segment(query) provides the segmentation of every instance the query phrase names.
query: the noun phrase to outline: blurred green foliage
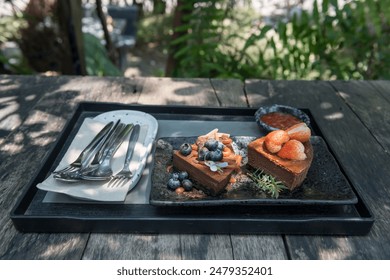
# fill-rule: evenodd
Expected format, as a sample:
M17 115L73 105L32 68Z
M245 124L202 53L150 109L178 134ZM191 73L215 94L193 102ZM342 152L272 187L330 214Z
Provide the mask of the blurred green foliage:
M223 0L213 0L211 1L186 1L187 9L192 9L192 13L187 17L186 24L179 27L180 31L186 31L181 37L171 42L171 46L186 43L175 55L177 62L175 76L186 77L233 77L242 79L251 78L278 79L390 79L390 7L387 0L354 0L339 8L338 0L323 0L320 6L315 0L313 11L302 11L293 15L290 20L278 22L275 26L265 25L251 15L242 13L230 5L231 1Z
M157 14L159 15L151 14L145 14L139 21L137 25L137 45L141 46L146 44L152 42L158 43L165 47L169 44L170 39L169 39L172 33L172 14Z
M7 42L16 42L20 38L19 29L26 26L26 22L22 14L18 13L13 16L6 16L0 17L0 62L4 68L8 70L8 72L12 73L23 74L30 74L34 72L28 65L21 53L16 52L10 56L3 53L2 48L3 44Z
M265 47L261 49L256 63L260 66L258 76L263 73L276 79L390 79L390 74L388 70L390 66L390 10L386 0L372 0L368 1L362 0L351 1L342 8L338 8L338 0L323 0L322 5L318 5L316 0L312 13L304 11L299 15L295 14L289 22L279 22L275 29L270 29L267 33L274 32L274 36L253 35L246 41L250 46L252 40L265 40ZM271 49L270 55L266 53Z
M83 34L85 57L87 75L98 76L123 76L122 72L112 63L107 54L106 50L98 38L88 33Z
M176 76L187 77L211 77L225 72L224 65L228 62L229 57L223 53L220 47L225 42L222 41L223 31L222 26L228 9L227 6L219 6L223 1L213 0L193 1L186 1L182 9L188 11L192 11L192 14L186 14L183 19L183 24L175 31L183 32L182 35L172 41L170 46L179 46L178 50L174 53L175 60L179 62L176 66L173 74Z
M319 79L323 80L334 79L390 79L390 7L387 0L351 0L341 7L337 0L323 0L320 5L316 0L312 11L301 11L294 14L286 20L280 20L274 25L266 25L255 11L235 4L230 0L187 0L182 8L186 11L182 25L176 28L181 35L172 41L172 15L149 15L142 19L138 25L137 46L143 47L142 43L157 41L163 44L166 48L175 50L174 57L176 62L173 76L182 77L213 77L246 79L250 78L273 79ZM87 69L88 75L113 76L122 75L119 69L115 67L109 59L106 51L98 39L86 33L84 39ZM19 35L18 30L26 23L21 15L0 18L0 45L8 41L17 41ZM33 72L22 57L7 57L0 51L0 65L15 74L27 74Z

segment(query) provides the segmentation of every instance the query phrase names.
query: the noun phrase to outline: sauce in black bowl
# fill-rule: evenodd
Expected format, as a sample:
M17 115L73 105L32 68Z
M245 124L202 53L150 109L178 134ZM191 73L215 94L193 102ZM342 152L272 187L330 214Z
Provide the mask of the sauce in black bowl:
M310 118L302 111L296 108L288 106L274 104L276 105L260 107L256 112L255 117L256 121L260 128L266 132L280 129L284 130L292 126L301 122L306 123L309 127L310 123Z

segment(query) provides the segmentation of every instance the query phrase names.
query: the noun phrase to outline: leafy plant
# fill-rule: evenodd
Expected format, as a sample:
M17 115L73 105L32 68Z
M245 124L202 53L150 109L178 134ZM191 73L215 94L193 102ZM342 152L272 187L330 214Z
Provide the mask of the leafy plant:
M263 49L257 63L259 67L276 79L376 79L380 78L385 79L390 77L387 70L390 65L389 55L390 51L390 15L388 6L384 0L369 1L361 0L352 1L340 8L337 0L323 0L320 6L316 0L312 12L304 11L299 15L295 14L287 23L280 21L273 30L275 35L266 37L266 49ZM267 55L267 50L272 49ZM250 37L248 41L254 39Z
M17 13L13 16L6 16L0 17L0 65L8 69L11 73L20 74L30 74L33 72L30 68L22 55L17 54L17 53L11 56L5 55L1 50L1 46L5 43L11 41L16 42L20 38L19 29L27 24L22 14Z
M276 79L388 79L390 75L390 8L386 0L351 0L341 7L337 0L324 0L320 3L316 0L312 11L303 10L294 14L287 20L280 20L274 25L265 25L256 15L238 10L228 0L196 1L186 1L183 9L191 12L185 16L184 24L177 28L182 34L171 43L171 48L176 48L175 58L178 62L172 75L184 77L223 77L244 79L251 78Z
M175 50L174 57L176 62L174 76L187 77L213 77L225 72L225 65L229 61L229 57L225 56L220 48L222 43L223 23L229 8L226 4L228 1L221 0L201 1L195 1L186 1L182 4L181 9L183 14L182 19L183 24L177 27L175 31L182 35L171 42L170 47Z
M87 75L106 76L122 76L121 71L112 63L107 54L106 50L100 42L98 38L88 33L83 33L84 39L85 55Z
M168 14L157 14L159 15L151 14L151 15L147 14L139 20L137 27L137 45L141 45L151 43L158 43L164 46L168 45L170 41L170 35L172 31L171 29L172 23L172 15Z
M288 187L284 186L282 182L276 180L276 178L270 175L265 174L262 170L257 169L257 170L252 173L247 174L249 178L253 181L260 190L265 192L267 193L273 198L277 199L279 196L280 192L287 188Z

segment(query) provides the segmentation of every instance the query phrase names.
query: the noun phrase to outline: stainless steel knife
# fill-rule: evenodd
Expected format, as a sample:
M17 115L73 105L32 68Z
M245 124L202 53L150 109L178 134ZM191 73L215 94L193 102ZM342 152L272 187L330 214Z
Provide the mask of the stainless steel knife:
M140 125L136 124L133 128L132 132L130 136L127 153L126 155L123 169L129 169L130 162L134 152L135 146L138 141L138 140L140 133Z

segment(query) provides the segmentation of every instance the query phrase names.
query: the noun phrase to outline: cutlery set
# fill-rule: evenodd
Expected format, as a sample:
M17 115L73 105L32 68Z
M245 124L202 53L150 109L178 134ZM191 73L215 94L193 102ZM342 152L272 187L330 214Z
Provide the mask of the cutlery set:
M129 167L134 150L139 137L140 129L140 125L128 124L121 123L121 120L117 120L114 124L113 120L103 127L103 128L86 147L80 154L76 160L64 168L53 172L53 177L59 181L70 182L77 182L81 180L96 181L121 180L126 180L131 179L133 175L129 168ZM114 175L111 165L112 165L112 159L118 149L130 134L130 137L127 152L122 170Z

